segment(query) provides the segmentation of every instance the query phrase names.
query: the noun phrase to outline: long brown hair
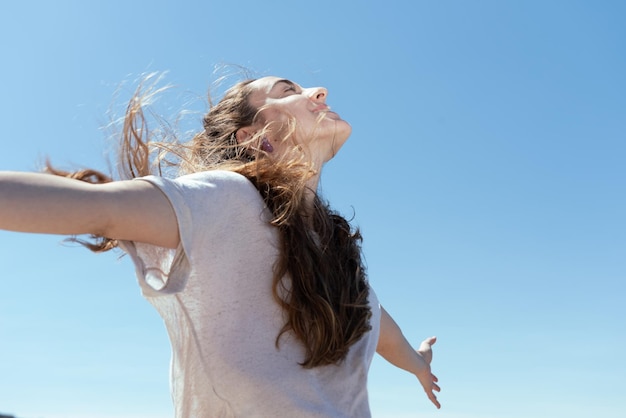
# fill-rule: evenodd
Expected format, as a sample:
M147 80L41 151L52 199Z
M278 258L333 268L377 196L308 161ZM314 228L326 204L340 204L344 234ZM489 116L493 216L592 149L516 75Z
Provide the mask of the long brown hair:
M136 90L126 109L120 139L119 157L121 177L132 178L155 173L161 175L164 167L177 166L181 174L218 169L230 170L244 175L256 186L273 216L271 223L279 231L281 253L274 266L273 281L273 295L285 313L286 322L275 339L278 348L282 334L292 332L303 344L307 353L301 366L307 368L338 363L345 358L350 347L372 328L368 322L371 314L368 302L369 289L361 256L361 235L341 216L330 209L327 203L314 193L312 206L305 198L308 193L306 182L318 170L302 159L295 158L277 163L265 158L262 151L253 146L263 132L257 134L243 144L238 144L235 135L237 130L257 122L259 111L250 104L251 79L237 83L227 91L217 104L211 105L203 120L204 130L196 134L190 142L182 143L172 136L168 142L156 141L149 127L143 105L161 91L148 77ZM108 177L92 170L71 173L54 169L48 163L47 170L52 173L98 183L112 180ZM80 242L95 251L105 251L115 247L117 242L106 237L95 237L95 242ZM295 134L292 128L285 136Z

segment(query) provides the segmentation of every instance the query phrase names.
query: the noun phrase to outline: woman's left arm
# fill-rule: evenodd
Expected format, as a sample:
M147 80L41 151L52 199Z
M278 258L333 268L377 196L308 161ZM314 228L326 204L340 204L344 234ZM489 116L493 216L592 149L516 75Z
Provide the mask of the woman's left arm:
M440 404L435 396L434 391L439 392L440 388L437 384L438 379L431 371L430 364L432 360L432 346L436 341L436 337L431 337L423 341L417 351L413 349L392 317L381 307L380 335L377 347L377 352L390 363L411 373L417 377L424 389L428 397L437 408L440 408Z

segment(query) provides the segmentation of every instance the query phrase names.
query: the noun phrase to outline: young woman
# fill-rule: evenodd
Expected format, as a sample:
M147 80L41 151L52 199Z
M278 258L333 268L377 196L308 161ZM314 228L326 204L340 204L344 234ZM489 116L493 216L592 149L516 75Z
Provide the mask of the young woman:
M94 236L97 242L85 244L97 252L119 246L132 257L143 294L156 308L165 321L173 349L171 384L177 417L369 417L366 377L375 350L391 363L416 375L431 401L440 408L434 392L440 390L430 369L434 337L425 340L415 352L393 320L381 306L367 282L361 259L360 236L345 219L332 211L316 193L322 166L334 156L348 138L352 128L327 106L325 88L304 88L291 81L272 76L236 83L204 117L204 130L186 144L152 142L142 111L142 93L137 93L128 106L122 138L121 157L130 180L114 181L95 171L65 173L49 168L52 174L0 172L0 228L15 231ZM172 179L149 173L169 156L175 156L181 175Z

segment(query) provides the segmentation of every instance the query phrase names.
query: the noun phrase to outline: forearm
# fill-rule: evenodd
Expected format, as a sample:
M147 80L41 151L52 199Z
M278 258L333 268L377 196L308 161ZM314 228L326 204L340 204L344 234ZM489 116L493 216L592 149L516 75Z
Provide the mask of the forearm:
M395 366L417 375L421 373L429 373L430 367L426 361L411 345L406 339L398 325L384 309L382 309L381 326L381 332L377 348L377 352L386 360Z
M399 327L387 312L381 307L380 333L377 348L377 352L392 364L409 372L415 375L424 389L428 397L437 408L440 408L440 404L434 392L441 391L436 382L438 381L437 377L431 372L430 364L432 359L432 346L436 341L436 337L431 337L423 341L420 346L418 351L414 350L402 333Z
M47 174L37 173L0 172L0 229L25 232L64 234L68 235L89 233L98 234L104 230L107 221L98 215L99 194L91 192L100 186L66 178Z

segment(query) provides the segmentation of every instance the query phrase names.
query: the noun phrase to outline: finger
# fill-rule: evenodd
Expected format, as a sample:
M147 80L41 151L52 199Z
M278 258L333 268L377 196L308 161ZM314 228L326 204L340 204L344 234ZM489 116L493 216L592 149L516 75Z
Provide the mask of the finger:
M432 346L436 343L437 339L437 337L433 336L422 341L421 343L418 351L426 351L430 350Z
M436 337L431 337L426 339L421 342L420 347L429 347L435 344L436 342Z
M441 406L433 392L427 392L428 396L428 397L435 406L436 406L438 410L439 408L440 410Z
M433 374L431 374L432 379L434 382L438 382L440 380Z
M441 389L437 384L433 383L433 390L439 392L441 391Z

